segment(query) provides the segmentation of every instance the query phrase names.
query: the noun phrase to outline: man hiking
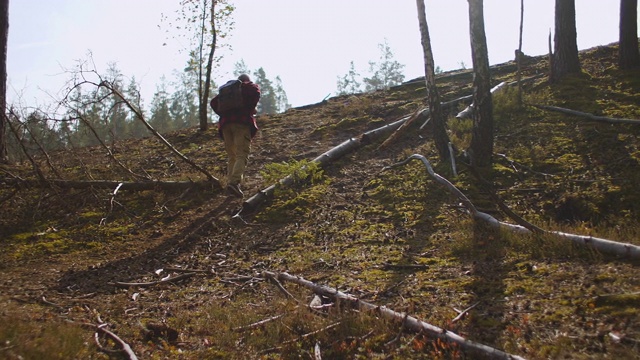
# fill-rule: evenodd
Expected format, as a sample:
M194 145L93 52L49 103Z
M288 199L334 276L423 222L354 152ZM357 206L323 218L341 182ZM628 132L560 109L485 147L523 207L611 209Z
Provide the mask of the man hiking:
M244 195L240 187L250 152L251 142L258 129L255 118L256 110L261 94L259 86L253 83L247 74L242 74L235 80L228 81L225 85L221 86L217 95L211 100L210 105L216 114L220 116L218 124L218 133L223 140L228 157L227 174L227 192L241 199Z

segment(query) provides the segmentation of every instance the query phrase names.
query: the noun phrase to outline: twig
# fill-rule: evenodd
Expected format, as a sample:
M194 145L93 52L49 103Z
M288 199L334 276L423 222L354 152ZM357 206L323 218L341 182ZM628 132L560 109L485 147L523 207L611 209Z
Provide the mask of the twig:
M540 234L544 233L544 230L529 222L524 219L511 210L499 197L496 193L491 183L482 177L475 167L467 164L467 166L474 177L479 181L481 185L487 192L492 199L502 211L519 225L524 227L536 234Z
M457 173L455 158L453 150L453 147L451 142L449 142L448 145L449 152L452 169L453 176L456 177L458 176Z
M114 333L102 327L96 327L98 331L103 333L106 335L118 344L119 344L122 349L123 352L127 355L130 360L137 360L137 357L131 348L129 344L125 342L119 337Z
M291 293L287 291L277 278L274 276L272 277L268 277L268 279L272 281L281 292L282 292L288 297L292 299L298 303L300 303L300 301L295 298Z
M523 164L517 162L507 157L505 154L497 153L496 155L504 159L508 162L509 162L513 169L517 172L517 168L516 170L514 164L516 164L532 172L533 173L541 175L545 177L555 177L559 176L557 175L546 173L536 171L529 167Z
M45 304L60 308L62 308L64 307L60 305L52 302L48 301L45 296L42 296L41 301Z
M478 302L476 302L476 303L469 307L461 311L459 311L459 313L455 318L451 320L451 323L454 323L460 320L467 315L468 312L474 308L480 303Z
M158 281L150 282L137 283L119 282L114 282L108 284L113 285L117 287L125 288L132 287L148 287L156 285L179 280L190 277L196 275L195 271L183 274L170 278L163 279Z
M260 327L265 324L278 319L282 318L286 314L282 314L275 316L244 326L243 326L232 328L233 331L237 331L240 332L253 329Z
M385 263L382 267L382 269L386 270L393 269L407 269L420 270L429 269L429 265L419 264L397 264Z
M401 337L405 330L405 324L406 320L408 317L408 313L406 313L401 323L401 325L400 329L395 337L386 343L385 342L385 346L389 347L390 346L398 341Z
M209 274L213 273L213 270L195 269L180 268L172 267L168 267L163 269L159 269L158 271L163 270L177 272L182 272L189 273L191 272L196 273L202 273Z
M341 321L334 323L323 328L309 333L307 333L295 339L289 340L282 343L282 345L285 345L297 342L303 339L316 335L320 333L331 329L341 324ZM284 346L279 346L260 351L260 353L267 353L282 349L283 347Z

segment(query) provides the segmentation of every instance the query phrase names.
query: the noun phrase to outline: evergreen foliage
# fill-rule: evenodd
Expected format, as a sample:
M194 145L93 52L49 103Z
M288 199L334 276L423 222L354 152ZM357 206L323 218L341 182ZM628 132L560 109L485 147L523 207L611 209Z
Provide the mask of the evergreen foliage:
M380 57L378 62L372 61L369 62L369 76L362 78L362 84L359 80L361 75L357 72L353 61L351 61L348 73L341 77L339 76L337 82L337 95L345 95L358 93L362 91L362 85L364 85L364 91L367 92L378 90L387 89L393 86L401 84L404 80L405 76L403 70L405 66L394 59L394 55L386 39L383 43L377 45L380 51Z

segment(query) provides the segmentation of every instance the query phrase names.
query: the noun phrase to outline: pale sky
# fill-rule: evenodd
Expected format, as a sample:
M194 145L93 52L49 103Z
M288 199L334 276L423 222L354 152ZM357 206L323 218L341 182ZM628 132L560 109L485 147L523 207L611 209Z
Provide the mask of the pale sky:
M334 96L338 77L347 74L351 60L361 75L368 75L369 61L377 61L380 54L378 45L387 41L397 61L405 65L404 72L406 81L425 74L415 0L235 0L235 28L227 41L233 46L233 50L222 49L225 61L213 76L217 83L222 83L232 76L233 64L242 59L252 71L262 66L270 79L280 76L290 103L295 107L319 102L328 95ZM115 63L127 80L134 76L140 84L144 102L148 107L161 75L173 81L173 71L185 68L187 57L182 44L164 31L177 32L161 23L161 13L174 18L178 0L10 0L8 58L8 103L18 103L24 106L41 106L60 98L60 91L70 76L64 69L72 69L78 60L86 60L90 51L98 72L104 72L108 63ZM467 0L425 0L435 64L445 71L460 68L461 63L471 67ZM490 63L495 64L511 60L518 45L520 0L484 0L485 21ZM619 0L576 0L578 46L580 50L618 41L619 17ZM548 53L548 37L553 28L554 0L525 0L523 52L529 55L541 55Z

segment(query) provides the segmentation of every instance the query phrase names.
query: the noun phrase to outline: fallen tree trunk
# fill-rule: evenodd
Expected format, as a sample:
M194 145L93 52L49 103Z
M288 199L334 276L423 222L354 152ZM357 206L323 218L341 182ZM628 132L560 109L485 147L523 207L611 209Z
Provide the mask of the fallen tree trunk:
M305 287L311 289L314 293L328 297L338 301L347 301L359 309L378 313L382 316L388 319L400 322L407 328L419 332L423 332L431 337L440 339L454 343L458 345L463 349L470 352L478 353L493 359L523 359L522 357L510 354L494 348L468 340L455 333L421 321L414 317L390 309L384 306L380 306L369 303L359 299L353 296L325 286L316 284L302 278L285 273L277 273L265 271L262 277L276 279L282 281L288 281Z
M417 117L429 116L429 108L423 108L415 113L405 116L391 123L364 133L358 138L352 138L331 149L313 160L323 166L331 161L359 148L362 146L370 144L383 138L394 132L417 113ZM233 216L239 218L242 212L251 212L256 210L260 204L261 204L273 195L275 189L277 185L289 186L294 182L294 178L290 175L281 180L276 184L270 186L260 191L244 202L240 211ZM470 95L442 103L442 107L452 107L463 101L471 99Z
M423 155L415 154L400 162L383 168L384 170L403 165L414 159L422 161L426 168L428 173L438 182L445 186L449 191L461 200L465 207L475 219L483 220L493 227L506 229L513 232L520 233L531 233L532 231L520 225L511 224L499 221L489 214L478 211L469 199L457 188L447 180L438 174L434 172L428 160ZM560 238L570 240L576 244L588 247L603 253L634 259L640 259L640 246L632 244L619 242L595 237L572 234L556 231L541 230L543 234L548 234L556 236Z
M471 116L474 106L473 103L456 115L456 118L461 119L472 117ZM501 90L507 86L508 85L506 82L502 82L490 89L490 93L493 94Z
M540 74L518 81L506 83L507 82L502 82L497 85L490 90L491 94L493 94L504 89L508 86L517 85L520 87L524 83L532 81L544 76L544 74ZM459 113L455 116L460 119L470 117L472 113L473 104L469 105L469 106Z
M532 104L532 106L545 110L552 111L585 118L589 120L610 123L616 123L633 124L640 125L640 120L632 119L613 118L598 116L592 114L559 107L551 106L538 105Z
M242 212L254 211L262 203L272 196L277 186L291 186L295 181L294 175L289 175L282 179L276 184L270 186L262 190L244 202L242 207L239 212L234 215L234 217L239 217ZM363 142L359 139L355 138L351 138L339 145L315 158L312 162L324 166L330 162L339 158L362 146Z
M176 190L184 190L188 188L212 188L216 186L216 182L206 181L200 181L196 182L190 181L159 181L137 182L131 182L100 180L85 181L75 180L59 180L55 179L47 180L23 179L15 178L13 179L5 179L1 182L15 187L44 188L79 189L97 188L100 189L112 189L140 191L149 190L155 190L159 189L167 191Z
M430 113L429 109L423 109L415 112L395 130L395 132L379 145L377 149L378 150L384 149L386 147L401 135L407 127L408 127L414 122L423 116L424 113Z

